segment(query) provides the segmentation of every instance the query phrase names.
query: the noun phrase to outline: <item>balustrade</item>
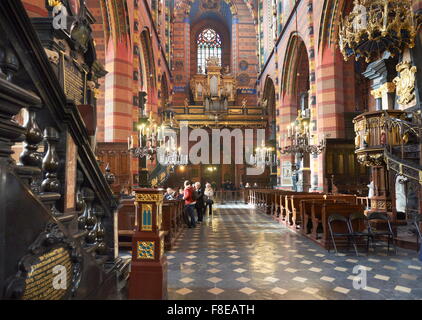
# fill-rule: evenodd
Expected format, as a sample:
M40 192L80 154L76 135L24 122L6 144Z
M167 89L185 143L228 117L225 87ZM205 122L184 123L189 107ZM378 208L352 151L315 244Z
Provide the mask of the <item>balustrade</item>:
M74 276L61 296L51 298L103 298L117 287L115 272L128 265L117 261L114 252L114 234L113 217L117 204L109 185L113 181L110 168L103 174L100 169L91 148L89 136L76 104L66 99L66 88L61 87L60 79L67 70L58 69L46 56L37 34L25 13L21 1L1 1L0 6L0 32L4 35L0 40L0 189L3 219L14 232L0 233L0 271L0 295L21 300L25 295L25 288L19 289L17 285L29 277L29 269L36 264L26 265L24 261L40 261L44 254L51 254L57 249L63 250L63 258L69 257L68 262ZM17 165L12 158L12 147L16 144L23 144L23 149ZM27 119L23 126L13 119L23 109L27 109ZM52 28L51 20L37 20L36 25ZM41 279L36 279L40 288L50 286ZM56 40L52 31L45 42ZM7 227L0 222L1 231ZM75 41L69 38L60 41ZM98 77L94 70L92 75ZM19 50L14 49L19 44ZM16 238L19 234L24 236Z

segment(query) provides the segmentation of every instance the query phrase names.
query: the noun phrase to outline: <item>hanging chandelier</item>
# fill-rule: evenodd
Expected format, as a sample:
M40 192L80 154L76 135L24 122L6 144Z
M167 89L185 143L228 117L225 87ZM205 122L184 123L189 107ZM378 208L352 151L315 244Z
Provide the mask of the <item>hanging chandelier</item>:
M158 152L158 160L160 164L167 166L186 165L188 164L188 154L182 154L180 147L177 147L175 138L171 135L158 149L157 154Z
M180 148L178 148L176 143L178 126L174 118L174 112L170 110L167 110L162 113L162 121L161 125L158 125L150 113L148 118L144 117L141 118L138 125L138 146L134 147L134 142L132 137L128 137L128 147L133 157L141 158L145 158L148 160L153 160L158 156L157 160L164 165L173 165L182 163L187 160L182 156Z
M133 157L141 158L145 158L148 160L153 160L157 152L157 148L163 141L163 132L161 125L159 128L152 116L152 112L150 112L148 118L144 117L140 118L138 126L138 146L135 148L133 138L131 135L128 139L128 143L129 149Z
M249 164L259 167L272 166L277 165L278 162L276 157L275 150L273 147L269 147L265 146L265 142L263 140L260 146L255 149L255 154L251 154Z
M393 56L398 54L406 47L413 48L415 43L416 28L411 0L355 0L352 12L341 21L339 32L339 43L340 49L346 61L348 60L350 56L355 55L356 60L363 57L368 63L380 58L385 51L389 51Z
M285 148L278 148L282 154L293 154L291 155L300 154L308 154L317 155L321 154L325 147L325 141L323 140L317 145L313 145L309 143L311 138L309 120L309 118L303 116L302 110L300 110L297 118L292 124L288 126L287 131L287 137L285 137ZM290 144L287 144L289 140Z

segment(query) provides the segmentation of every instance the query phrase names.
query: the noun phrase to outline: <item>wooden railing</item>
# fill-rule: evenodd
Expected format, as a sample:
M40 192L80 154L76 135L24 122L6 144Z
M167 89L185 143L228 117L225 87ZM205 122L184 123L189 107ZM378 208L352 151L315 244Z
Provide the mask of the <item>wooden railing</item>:
M6 0L0 2L0 31L3 35L0 40L0 176L0 205L3 209L1 213L0 231L0 298L25 299L63 299L106 298L116 295L119 275L128 266L115 255L114 236L114 214L117 202L92 150L87 126L74 102L66 98L61 82L61 70L49 60L39 39L43 38L43 44L49 42L45 37L37 34L20 0ZM58 261L65 265L70 279L65 290L57 292L46 277L31 278L32 271L40 268L51 270L57 265ZM11 159L11 146L23 142L23 152L17 162ZM52 27L52 17L36 20L37 27L44 26L44 31ZM25 109L29 119L23 124L11 119L16 116ZM93 93L88 89L86 103L94 103ZM26 282L35 282L36 291L21 285ZM47 265L45 261L57 261ZM74 41L65 37L63 41ZM46 259L53 256L58 259ZM55 39L48 39L52 44Z

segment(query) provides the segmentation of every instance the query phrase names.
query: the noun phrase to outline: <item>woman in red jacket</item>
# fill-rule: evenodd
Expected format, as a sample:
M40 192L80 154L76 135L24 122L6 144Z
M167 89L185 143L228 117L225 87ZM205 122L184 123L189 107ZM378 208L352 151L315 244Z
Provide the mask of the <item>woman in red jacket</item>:
M190 181L186 180L184 184L185 187L184 192L184 196L183 198L185 202L185 213L187 217L188 225L189 228L192 228L196 226L195 216L194 212L196 203L195 192Z

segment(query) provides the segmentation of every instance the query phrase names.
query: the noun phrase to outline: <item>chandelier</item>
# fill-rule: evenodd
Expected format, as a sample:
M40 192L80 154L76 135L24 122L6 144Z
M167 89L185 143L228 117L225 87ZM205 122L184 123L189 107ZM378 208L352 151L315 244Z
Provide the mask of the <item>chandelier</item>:
M361 57L365 58L367 63L380 58L385 51L389 51L393 55L397 55L406 47L413 48L415 43L416 30L412 5L412 0L355 0L352 12L343 19L342 19L339 31L339 43L340 49L346 61L354 54L357 61Z
M170 110L167 110L162 113L162 121L161 125L158 125L152 116L152 112L151 111L148 118L142 117L139 122L138 129L138 146L135 147L132 137L128 137L128 147L133 157L141 158L145 158L148 160L153 160L158 155L158 161L164 165L173 165L178 164L184 161L185 157L181 155L180 148L176 146L177 132L173 130L177 128L177 123L174 118L174 112Z
M177 147L175 139L173 136L170 136L168 140L163 143L157 150L158 156L158 160L160 164L173 167L177 165L188 165L188 155L182 154L181 152L181 148Z
M266 147L264 141L262 141L261 146L257 147L255 151L255 154L251 154L249 164L253 165L258 167L271 166L277 165L278 162L276 158L275 149L272 147Z
M157 148L163 141L163 128L158 126L152 116L152 112L149 112L149 118L143 117L139 120L138 129L138 147L135 147L132 135L128 139L128 144L129 150L134 157L141 158L145 158L149 160L153 160L157 152Z
M285 137L285 148L278 148L282 154L308 154L317 155L321 153L325 148L325 141L323 140L317 145L312 145L309 143L311 136L310 132L309 117L303 117L304 112L306 115L306 110L303 111L299 110L298 116L292 124L287 127L287 137ZM291 142L288 145L288 139Z

